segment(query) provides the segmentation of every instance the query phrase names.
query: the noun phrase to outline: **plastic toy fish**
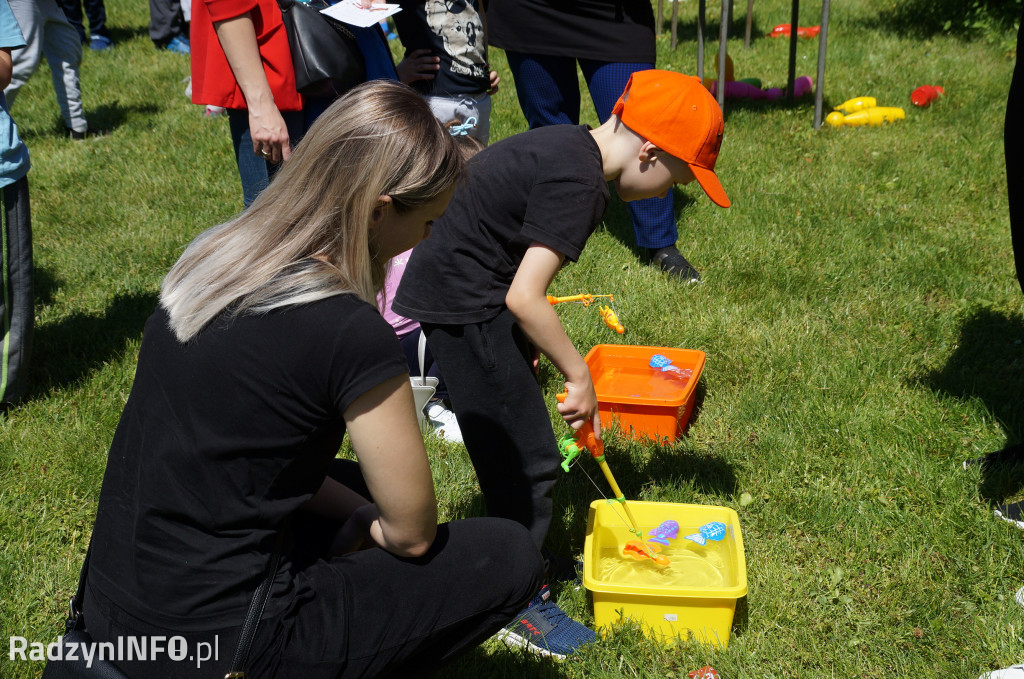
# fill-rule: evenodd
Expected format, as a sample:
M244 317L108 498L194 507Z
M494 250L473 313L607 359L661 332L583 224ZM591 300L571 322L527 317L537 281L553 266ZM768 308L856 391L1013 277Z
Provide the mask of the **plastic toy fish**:
M727 527L723 522L714 521L706 524L699 528L699 532L685 537L690 540L702 546L709 540L716 541L720 541L724 539Z
M933 100L944 94L944 89L940 86L924 85L914 90L911 96L911 100L914 105L921 107L928 107Z
M622 334L626 331L619 321L618 318L614 311L609 306L599 306L599 312L601 317L604 322L609 328L615 330L618 334Z
M782 24L774 26L768 37L787 37L791 35L791 24ZM802 27L797 26L797 36L805 38L811 38L817 36L820 32L820 26Z
M834 127L880 126L886 123L891 123L905 118L905 113L903 109L896 107L876 107L858 111L845 116L838 112L833 112L826 116L826 123Z
M661 371L679 379L689 379L692 375L692 369L682 369L673 365L670 359L660 354L656 354L651 357L649 365L657 371Z
M639 540L631 540L625 544L622 554L627 557L631 557L639 561L649 559L659 566L666 566L671 563L667 558L659 554L661 548L657 545L647 545Z
M666 520L657 527L648 532L650 537L647 542L655 542L667 546L670 539L674 539L678 537L679 525L675 520Z
M877 107L877 101L874 97L864 96L849 99L833 109L844 114L849 114L857 111Z

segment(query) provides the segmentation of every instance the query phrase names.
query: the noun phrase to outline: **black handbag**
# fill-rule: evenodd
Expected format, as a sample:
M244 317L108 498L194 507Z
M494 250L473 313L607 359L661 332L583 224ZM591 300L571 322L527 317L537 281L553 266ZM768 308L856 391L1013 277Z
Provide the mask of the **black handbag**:
M297 91L312 96L338 96L366 79L365 60L353 33L341 22L323 14L319 11L330 6L323 0L312 0L308 3L300 0L277 0L281 11L294 65Z
M83 611L85 585L91 545L82 566L77 592L70 602L70 614L65 624L65 634L60 638L61 652L57 656L61 660L48 660L40 679L129 679L112 661L95 656L89 662L82 656L81 649L96 645L86 629ZM232 669L224 679L245 679L244 667L278 567L280 554L280 539L270 562L267 575L256 590L241 628L239 639L231 665Z

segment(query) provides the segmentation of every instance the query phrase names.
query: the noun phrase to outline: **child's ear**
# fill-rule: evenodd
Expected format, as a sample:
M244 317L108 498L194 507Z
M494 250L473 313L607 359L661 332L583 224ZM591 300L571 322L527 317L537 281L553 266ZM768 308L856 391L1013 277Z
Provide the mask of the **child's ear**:
M392 198L387 195L380 195L378 198L377 204L374 208L371 214L371 223L375 225L379 223L383 219L387 205L392 204Z
M638 155L638 159L642 162L654 162L662 151L650 141L644 141L640 148Z

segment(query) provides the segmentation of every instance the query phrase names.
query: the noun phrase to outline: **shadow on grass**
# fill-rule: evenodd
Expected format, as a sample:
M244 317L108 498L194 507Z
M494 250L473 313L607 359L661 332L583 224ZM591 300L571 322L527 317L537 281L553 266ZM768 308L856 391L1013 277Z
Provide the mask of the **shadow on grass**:
M149 38L148 28L145 26L134 26L132 27L113 27L109 29L111 38L115 45L139 38Z
M1006 432L1008 444L1020 443L1024 437L1024 318L981 307L975 311L962 322L956 348L944 366L919 378L918 383L955 398L979 398ZM983 465L980 493L989 501L997 504L1018 492L1024 485L1024 465Z
M63 281L48 269L38 266L34 268L33 277L33 283L36 311L43 307L53 304L54 293L63 286Z
M101 316L75 313L54 323L43 324L35 329L33 344L32 384L28 398L43 398L53 390L73 384L122 353L129 341L140 336L146 320L156 308L158 297L156 292L117 295Z
M123 126L130 116L137 114L152 115L160 111L159 107L150 104L142 105L123 106L116 100L90 109L85 112L91 128L110 133ZM68 132L62 117L57 112L49 125L33 126L19 126L19 134L23 140L29 141L35 138L54 137L65 137ZM89 139L95 140L96 136Z

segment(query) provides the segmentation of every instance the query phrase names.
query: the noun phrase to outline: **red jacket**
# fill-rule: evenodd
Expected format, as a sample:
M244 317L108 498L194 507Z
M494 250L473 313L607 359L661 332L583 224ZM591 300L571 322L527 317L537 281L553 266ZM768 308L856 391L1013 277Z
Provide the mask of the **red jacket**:
M282 111L297 111L302 109L302 98L296 90L293 64L281 13L276 0L201 0L193 2L191 24L191 67L192 101L197 104L214 105L232 109L247 109L246 101L234 77L214 29L214 23L250 13L253 21L264 68L277 108Z

